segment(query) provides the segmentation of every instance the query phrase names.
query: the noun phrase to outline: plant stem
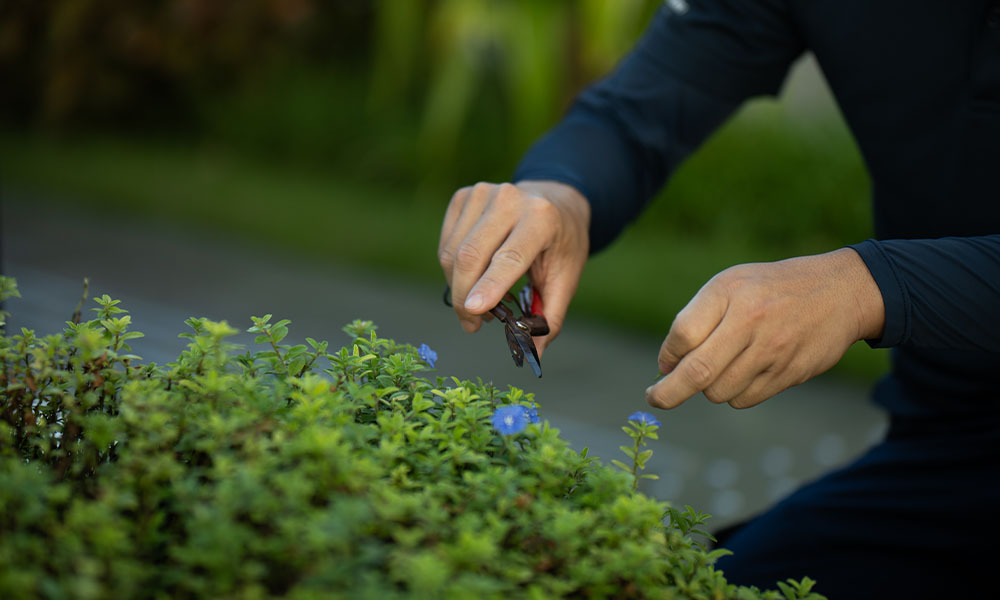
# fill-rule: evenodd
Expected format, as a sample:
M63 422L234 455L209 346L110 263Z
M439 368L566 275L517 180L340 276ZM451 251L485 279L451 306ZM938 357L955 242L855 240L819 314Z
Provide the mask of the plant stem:
M284 368L286 375L290 375L288 365L281 353L276 343L275 343L272 335L270 329L267 332L269 342L280 362Z
M640 430L635 437L632 471L633 479L633 492L637 491L639 478L638 473L639 467L638 460L641 444L643 437L641 430Z
M502 438L511 462L513 462L515 457L515 451L512 443L509 436L505 435L501 435Z

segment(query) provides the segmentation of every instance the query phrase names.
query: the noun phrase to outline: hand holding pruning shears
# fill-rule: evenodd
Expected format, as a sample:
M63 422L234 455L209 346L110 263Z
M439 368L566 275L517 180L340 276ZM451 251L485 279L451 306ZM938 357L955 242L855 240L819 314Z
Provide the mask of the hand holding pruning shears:
M512 286L527 272L540 301L544 297L548 333L527 332L539 355L561 330L570 301L576 290L589 250L588 234L590 209L586 199L570 186L556 182L524 181L517 184L479 184L461 189L452 196L442 227L438 255L451 291L449 299L464 329L470 333L478 330L485 315L491 313L503 321L504 317L496 313Z

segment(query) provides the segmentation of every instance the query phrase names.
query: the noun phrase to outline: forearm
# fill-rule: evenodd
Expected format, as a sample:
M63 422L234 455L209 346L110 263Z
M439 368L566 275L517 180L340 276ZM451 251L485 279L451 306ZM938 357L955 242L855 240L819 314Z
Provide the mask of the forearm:
M620 97L629 90L613 89L620 84L613 78L584 93L564 120L531 147L516 170L515 179L539 179L560 181L576 188L587 198L593 215L590 228L591 252L596 252L610 244L629 223L635 219L676 168L737 106L737 102L717 99L676 80L659 80L656 111L661 113L654 118L650 113L652 106L632 106L630 101Z

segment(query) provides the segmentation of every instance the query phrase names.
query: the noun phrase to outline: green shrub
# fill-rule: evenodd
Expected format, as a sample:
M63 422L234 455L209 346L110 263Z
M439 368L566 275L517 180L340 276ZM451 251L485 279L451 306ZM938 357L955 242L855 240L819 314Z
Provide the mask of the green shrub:
M284 345L288 322L255 317L251 329L264 351L241 353L226 339L237 331L223 322L189 318L188 348L168 365L144 364L130 351L130 316L107 296L97 299L97 319L83 321L79 309L62 333L41 337L28 330L0 338L0 598L263 598L272 596L366 598L440 597L813 598L810 581L779 583L780 593L730 586L712 564L722 551L709 552L692 539L706 515L674 509L633 490L648 455L643 439L655 436L656 421L643 416L629 422L631 464L615 470L570 449L547 422L537 420L535 398L516 388L500 391L485 383L420 377L436 359L432 351L376 337L372 323L356 321L344 328L354 340L339 351L328 353L326 343L307 338L308 345ZM0 299L17 295L13 279L0 277Z

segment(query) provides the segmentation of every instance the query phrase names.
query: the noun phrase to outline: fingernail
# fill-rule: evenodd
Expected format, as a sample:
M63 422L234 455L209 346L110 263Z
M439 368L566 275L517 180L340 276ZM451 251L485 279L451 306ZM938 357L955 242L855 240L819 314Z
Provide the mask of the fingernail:
M466 309L471 311L480 309L484 303L482 294L475 292L468 296L465 302L464 306Z

